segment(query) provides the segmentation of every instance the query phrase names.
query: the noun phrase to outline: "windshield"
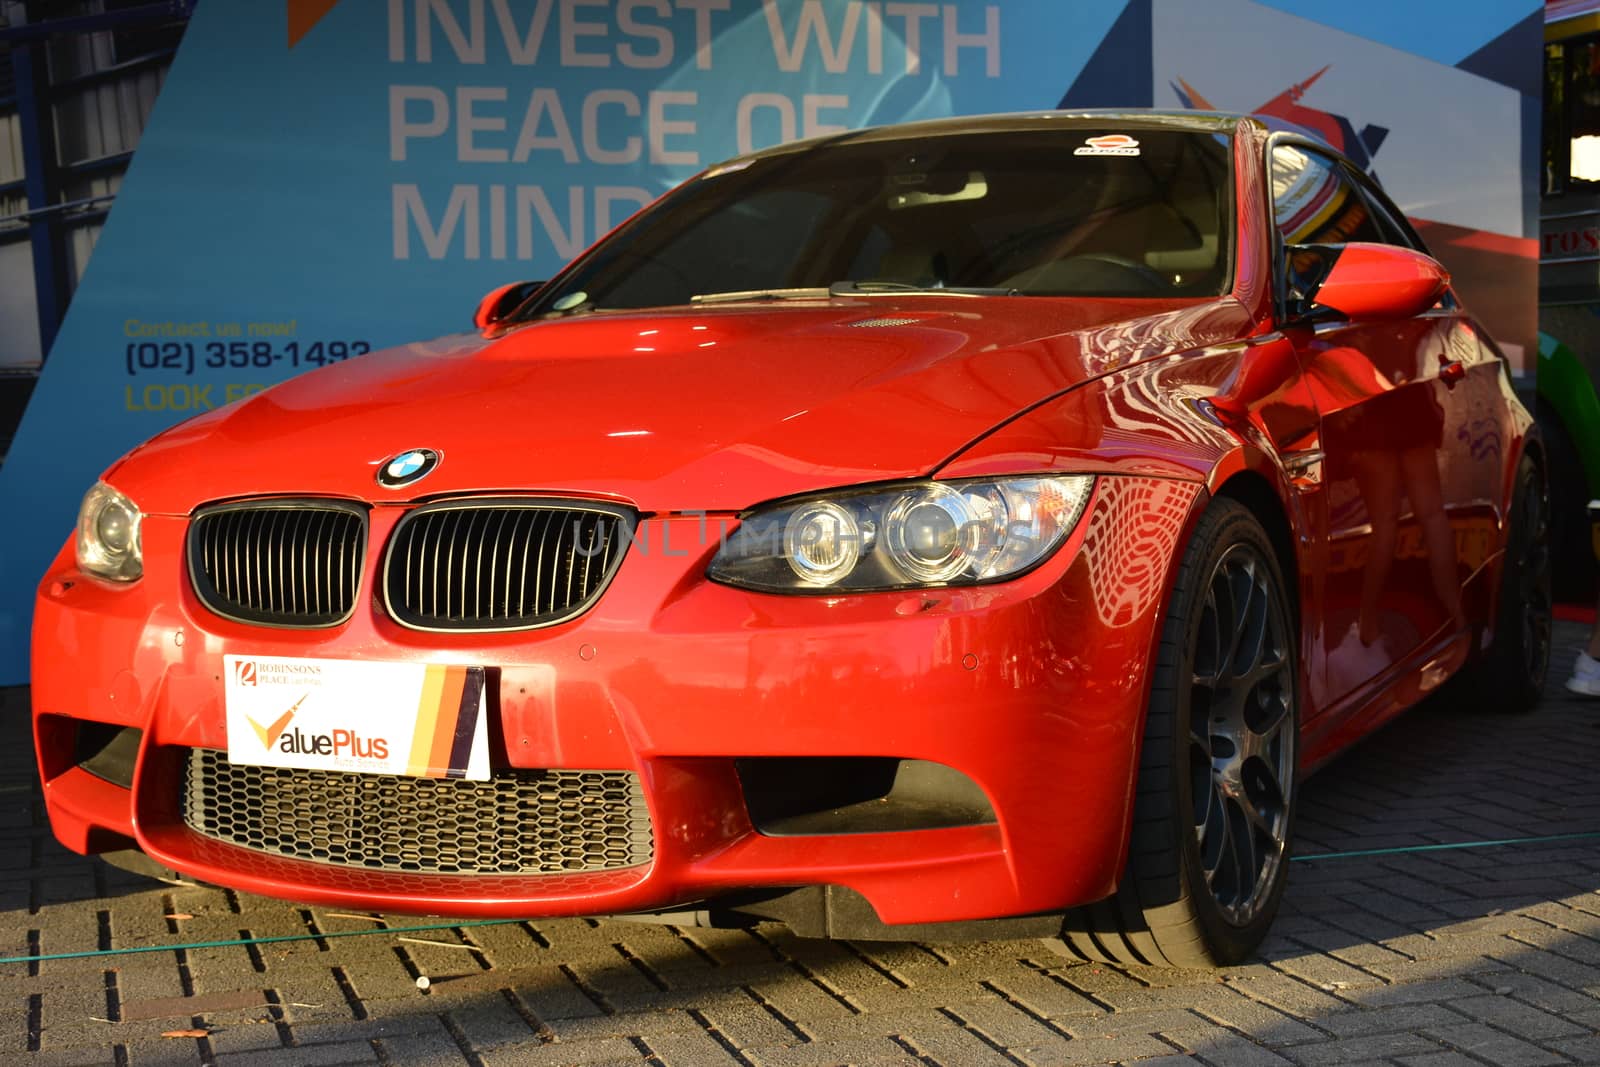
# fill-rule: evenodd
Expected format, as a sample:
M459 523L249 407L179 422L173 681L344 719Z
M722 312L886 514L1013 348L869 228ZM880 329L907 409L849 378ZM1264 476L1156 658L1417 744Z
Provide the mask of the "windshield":
M1023 295L1202 296L1224 293L1230 280L1231 152L1227 136L1141 127L1128 132L1072 125L1045 130L958 134L828 145L717 167L664 197L541 293L522 315L680 305L714 299L772 300L837 293L957 290Z

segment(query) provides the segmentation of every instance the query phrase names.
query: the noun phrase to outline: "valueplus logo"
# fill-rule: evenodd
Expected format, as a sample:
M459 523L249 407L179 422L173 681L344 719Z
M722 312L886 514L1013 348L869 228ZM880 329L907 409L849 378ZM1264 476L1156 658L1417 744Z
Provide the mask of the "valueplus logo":
M306 733L297 728L288 728L278 739L277 749L284 754L310 755L385 760L389 757L387 740L382 738L363 738L356 731L339 728L327 733Z
M355 730L339 728L326 732L307 732L291 725L295 715L311 694L303 695L281 715L268 725L263 725L250 716L245 717L264 749L291 755L308 755L385 760L390 757L386 738L364 738ZM241 684L257 684L246 680L244 667L255 668L256 663L237 664Z

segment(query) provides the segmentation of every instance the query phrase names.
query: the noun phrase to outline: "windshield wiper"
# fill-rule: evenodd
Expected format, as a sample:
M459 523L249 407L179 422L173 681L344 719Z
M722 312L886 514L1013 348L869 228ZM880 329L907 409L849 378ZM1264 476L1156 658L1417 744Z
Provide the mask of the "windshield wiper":
M999 287L927 286L888 280L843 280L832 283L827 291L830 295L837 296L872 295L876 294L985 295L1002 296L1019 295L1019 289Z
M737 291L719 292L693 295L690 299L690 304L710 304L732 302L768 300L809 299L827 299L831 294L830 289L819 287L807 288L771 288Z
M996 288L949 286L927 286L889 280L842 280L825 287L770 288L697 294L690 297L690 304L699 305L737 302L823 299L839 296L855 296L894 293L899 294L994 295L1002 296L1017 295L1019 290L1012 288Z

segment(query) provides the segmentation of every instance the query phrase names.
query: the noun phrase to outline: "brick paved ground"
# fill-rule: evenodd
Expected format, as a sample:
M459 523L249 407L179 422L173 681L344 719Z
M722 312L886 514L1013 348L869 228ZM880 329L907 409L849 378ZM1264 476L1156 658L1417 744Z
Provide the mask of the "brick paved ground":
M800 941L776 925L735 933L570 920L0 965L0 1050L43 1064L750 1064L1083 1064L1125 1060L1232 1065L1378 1062L1419 1065L1600 1063L1600 839L1567 842L1295 863L1284 910L1259 962L1214 973L1127 970L1069 963L1038 942L898 946ZM1577 626L1560 626L1550 696L1534 715L1506 720L1435 705L1418 709L1311 781L1304 791L1298 848L1304 853L1600 830L1600 707L1569 698L1559 687L1583 634ZM413 925L426 920L350 916L211 889L150 881L62 851L44 826L24 739L26 692L0 692L0 955L8 956ZM161 1037L171 1030L204 1030L203 1037Z

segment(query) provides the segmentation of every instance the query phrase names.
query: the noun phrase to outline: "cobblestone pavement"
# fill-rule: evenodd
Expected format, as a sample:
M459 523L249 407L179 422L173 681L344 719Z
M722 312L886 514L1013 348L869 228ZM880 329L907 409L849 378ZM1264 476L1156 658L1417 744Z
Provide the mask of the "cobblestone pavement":
M0 691L0 953L7 957L261 937L319 935L317 939L0 965L0 1050L43 1064L638 1064L697 1065L1206 1063L1215 1065L1384 1063L1422 1065L1600 1063L1600 839L1297 861L1282 913L1259 960L1218 973L1166 972L1069 963L1038 941L899 946L798 940L776 925L742 933L575 920L388 931L430 920L345 914L141 877L63 851L49 834L32 780L24 690ZM1311 780L1303 790L1299 854L1600 831L1600 706L1569 697L1560 686L1584 634L1562 624L1546 702L1520 719L1472 714L1438 703L1417 709Z

